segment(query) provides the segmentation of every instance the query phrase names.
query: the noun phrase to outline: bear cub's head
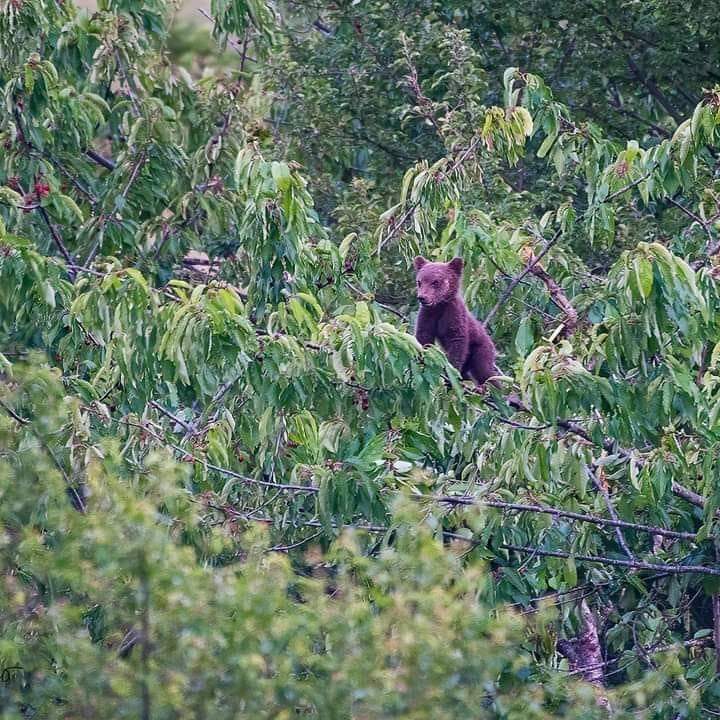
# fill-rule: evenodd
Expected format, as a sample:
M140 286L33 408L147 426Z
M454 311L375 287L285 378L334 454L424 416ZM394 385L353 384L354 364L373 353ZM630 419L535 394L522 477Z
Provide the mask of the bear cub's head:
M462 258L457 257L448 263L431 262L419 255L414 261L416 273L417 296L419 301L423 306L430 307L439 305L449 301L458 293L463 267L463 262Z

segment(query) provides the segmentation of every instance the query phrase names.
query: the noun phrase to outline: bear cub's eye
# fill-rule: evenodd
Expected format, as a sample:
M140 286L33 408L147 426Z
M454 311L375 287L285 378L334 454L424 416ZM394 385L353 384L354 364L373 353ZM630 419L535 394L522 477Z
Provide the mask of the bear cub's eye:
M433 287L438 288L440 284L440 282L436 280L436 281L433 282Z

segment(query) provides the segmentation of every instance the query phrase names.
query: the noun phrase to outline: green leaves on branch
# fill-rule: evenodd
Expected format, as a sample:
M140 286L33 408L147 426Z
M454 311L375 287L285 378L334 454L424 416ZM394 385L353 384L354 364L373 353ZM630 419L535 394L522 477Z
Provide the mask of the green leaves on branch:
M264 314L267 304L276 304L304 279L301 268L311 245L322 241L326 235L313 208L312 199L306 188L307 182L296 170L283 163L266 161L253 148L245 148L238 154L235 165L234 179L243 207L240 219L240 230L248 263L248 297L260 317Z
M262 43L258 46L261 50L264 44L271 43L274 37L277 20L271 4L265 0L211 0L210 12L215 22L213 33L220 39L223 44L227 43L229 34L234 34L244 39L246 49L249 31L260 36Z

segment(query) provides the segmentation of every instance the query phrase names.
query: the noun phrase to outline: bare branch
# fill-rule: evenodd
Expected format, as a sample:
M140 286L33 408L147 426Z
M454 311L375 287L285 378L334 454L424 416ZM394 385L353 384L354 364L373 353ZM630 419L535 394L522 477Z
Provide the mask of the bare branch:
M149 401L151 406L183 428L186 432L190 433L194 432L195 428L184 420L180 418L164 408L155 401Z
M605 518L595 515L571 511L545 505L521 503L513 503L495 500L483 499L467 496L442 495L438 496L417 495L412 497L431 500L443 504L491 507L516 512L524 512L546 514L556 517L561 517L597 525L626 529L680 539L695 541L697 537L695 533L675 531L639 523L635 523L614 518Z
M269 551L284 552L294 549L303 545L322 535L323 530L321 529L311 535L291 544L281 545L276 545L268 549Z
M578 321L578 314L574 307L560 286L544 268L539 262L536 261L531 263L530 272L541 280L545 285L553 302L565 315L564 329L563 334L567 335L572 333L577 325ZM532 254L530 258L535 258Z
M59 232L52 222L45 208L39 205L36 208L46 225L56 246L67 263L68 274L73 282L76 275L74 268L74 260L65 245Z
M619 519L611 500L609 492L595 469L585 465L585 470L598 491L603 495L609 514L614 521L618 521ZM615 532L618 542L628 558L635 561L635 558L627 543L620 526L615 525Z
M277 483L259 480L213 464L206 461L190 453L185 449L169 442L167 446L180 454L183 461L196 463L223 475L237 479L244 483L277 489L290 492L298 492L311 494L315 494L319 493L319 488L312 486L307 486Z
M523 553L534 553L541 556L567 559L572 558L579 561L617 566L637 570L649 570L666 572L672 574L700 574L720 576L720 569L701 565L690 565L651 563L640 561L623 560L605 556L598 556L575 554L559 551L539 550L533 547L504 543L498 545L505 549ZM458 539L463 539L463 535L458 535Z
M577 637L569 640L558 640L557 645L558 651L569 660L570 671L574 674L579 674L588 682L601 687L605 685L602 651L597 629L597 622L586 601L582 600L580 604L581 630Z
M116 165L115 161L109 158L106 158L101 155L93 150L89 149L85 151L85 155L94 162L99 165L111 171L116 169Z
M11 408L2 401L0 401L0 407L11 417L17 422L22 425L25 425L29 423L28 419L22 417L18 414Z

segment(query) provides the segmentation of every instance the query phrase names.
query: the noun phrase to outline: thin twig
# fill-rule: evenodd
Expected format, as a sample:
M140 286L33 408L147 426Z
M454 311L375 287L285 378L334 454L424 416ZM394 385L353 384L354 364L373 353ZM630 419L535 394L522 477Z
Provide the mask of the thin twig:
M608 511L613 521L617 522L619 518L610 497L609 493L601 481L594 469L585 465L585 470L596 488L603 496ZM626 541L620 526L615 525L615 532L618 542L628 558L631 560L636 560Z
M687 208L673 198L668 195L667 199L671 204L680 210L695 223L699 224L707 236L707 240L705 252L708 257L715 255L720 249L720 241L715 241L710 228L713 224L713 219L704 220L698 215Z
M620 447L615 440L606 437L598 441L593 439L577 422L561 419L557 419L554 424L559 427L583 439L593 446L602 448L611 454L615 454L628 461L635 461L642 465L641 460L635 458L631 449ZM679 483L673 480L671 484L671 492L699 508L705 508L706 499L702 496ZM507 403L515 409L532 415L532 411L518 399L513 397L507 397ZM496 411L499 409L487 398L475 388L468 388L467 391L474 394L480 394L487 405Z
M52 154L46 151L37 155L43 157L50 161L73 185L77 190L77 191L86 196L91 205L96 205L99 201L97 197L69 170L56 158Z
M134 82L131 81L120 55L118 48L116 46L115 51L115 56L117 64L117 70L125 84L128 96L130 99L134 117L140 117L142 114L136 93L136 88Z
M190 433L194 432L194 426L190 425L184 420L180 418L164 408L155 401L150 401L150 405L164 415L179 425L188 432Z
M323 531L322 529L311 535L291 544L283 545L277 545L269 548L268 551L285 552L294 549L305 544L322 535Z
M377 247L375 251L375 255L379 255L386 244L400 232L419 206L420 200L414 202L408 207L399 220L395 222L393 218L389 219L393 222L393 229L386 235L380 237ZM482 140L482 136L477 136L471 142L460 154L457 159L448 170L442 173L439 182L441 182L454 174L462 165Z
M484 506L516 512L525 512L546 514L557 517L561 517L597 525L618 528L623 528L640 532L693 541L697 539L696 533L676 531L654 526L615 519L605 518L595 515L571 511L545 505L521 503L513 503L495 500L479 499L472 496L438 495L412 495L413 498L429 500L443 504L471 506Z
M681 642L668 644L663 646L638 648L641 654L645 656L664 653L669 651L691 647L708 645L708 638L697 638ZM598 668L606 667L615 663L618 659L610 659L592 666L588 666L574 671L568 671L566 676L572 676L578 674L582 671ZM633 664L640 661L640 658L632 658L618 670L620 671L625 670ZM619 671L613 671L614 674Z
M2 401L0 401L0 407L17 422L22 425L27 425L30 421L27 419L22 417L18 414L11 408Z
M653 563L639 561L623 560L605 556L582 555L559 551L539 550L533 547L502 543L498 546L513 551L525 553L535 553L541 556L567 559L571 558L585 562L613 565L638 570L653 570L667 572L673 574L700 574L720 576L720 569L701 565L688 565ZM458 535L458 539L466 539L462 535Z
M534 256L530 263L518 274L513 278L494 306L489 312L482 323L487 327L498 311L506 302L514 289L533 269L557 242L560 238L562 230L558 229L553 236L547 243L544 249L536 256Z
M604 203L609 202L620 196L626 192L630 190L649 178L652 172L648 172L634 181L630 183L616 191L608 195L602 202Z
M244 483L273 488L291 492L298 492L311 494L315 494L319 493L319 488L312 486L306 486L291 484L287 484L264 481L241 474L229 469L209 463L202 459L188 452L188 450L172 443L166 445L182 455L181 460L195 463L226 476L240 480Z
M131 175L126 185L121 194L122 199L126 200L129 192L137 177L142 166L145 162L147 157L147 151L143 149L132 169Z
M537 548L506 543L501 543L498 547L518 552L529 553L541 556L555 557L567 559L572 558L585 562L606 564L619 566L637 570L652 570L672 574L702 574L720 576L720 569L699 565L686 565L655 563L625 560L602 556L572 554L567 552L542 550ZM350 524L351 525L333 526L339 529L344 528L349 528L382 533L391 531L390 527L374 525ZM448 531L441 531L444 538L459 540L475 545L479 544L481 541L456 533ZM276 525L276 521L271 518L258 518L257 521L266 522ZM301 524L307 526L320 526L319 521L309 521ZM242 517L242 512L236 511L236 516Z
M52 238L56 246L67 263L68 274L73 282L77 273L73 270L74 261L71 255L67 249L58 230L53 224L45 208L38 205L37 210L48 228Z
M513 503L464 495L429 495L417 494L409 496L414 499L452 505L489 507L517 512L530 512L566 518L600 526L629 529L650 534L692 541L698 539L695 533L670 530L660 527L626 521L615 518L605 518L595 515L571 511L545 505L521 503ZM247 484L259 485L285 491L316 494L320 491L317 487L262 481L205 461L177 445L161 441L168 447L181 454L183 460L198 463L216 472L239 480ZM181 424L180 419L164 411L171 418ZM154 403L155 408L160 409L158 405Z
M209 416L211 408L221 400L234 385L244 377L245 372L239 374L232 379L221 386L217 391L201 414L197 422L197 426L190 427L183 438L181 443L185 443L191 437L198 432L198 428L202 428L205 424Z
M74 505L80 512L84 512L86 508L85 500L78 490L73 484L64 467L50 446L40 433L35 429L30 421L21 417L10 408L4 402L0 401L0 407L10 415L14 419L22 425L27 425L30 433L37 439L41 446L49 455L53 463L64 479L67 490L72 496L72 500Z

